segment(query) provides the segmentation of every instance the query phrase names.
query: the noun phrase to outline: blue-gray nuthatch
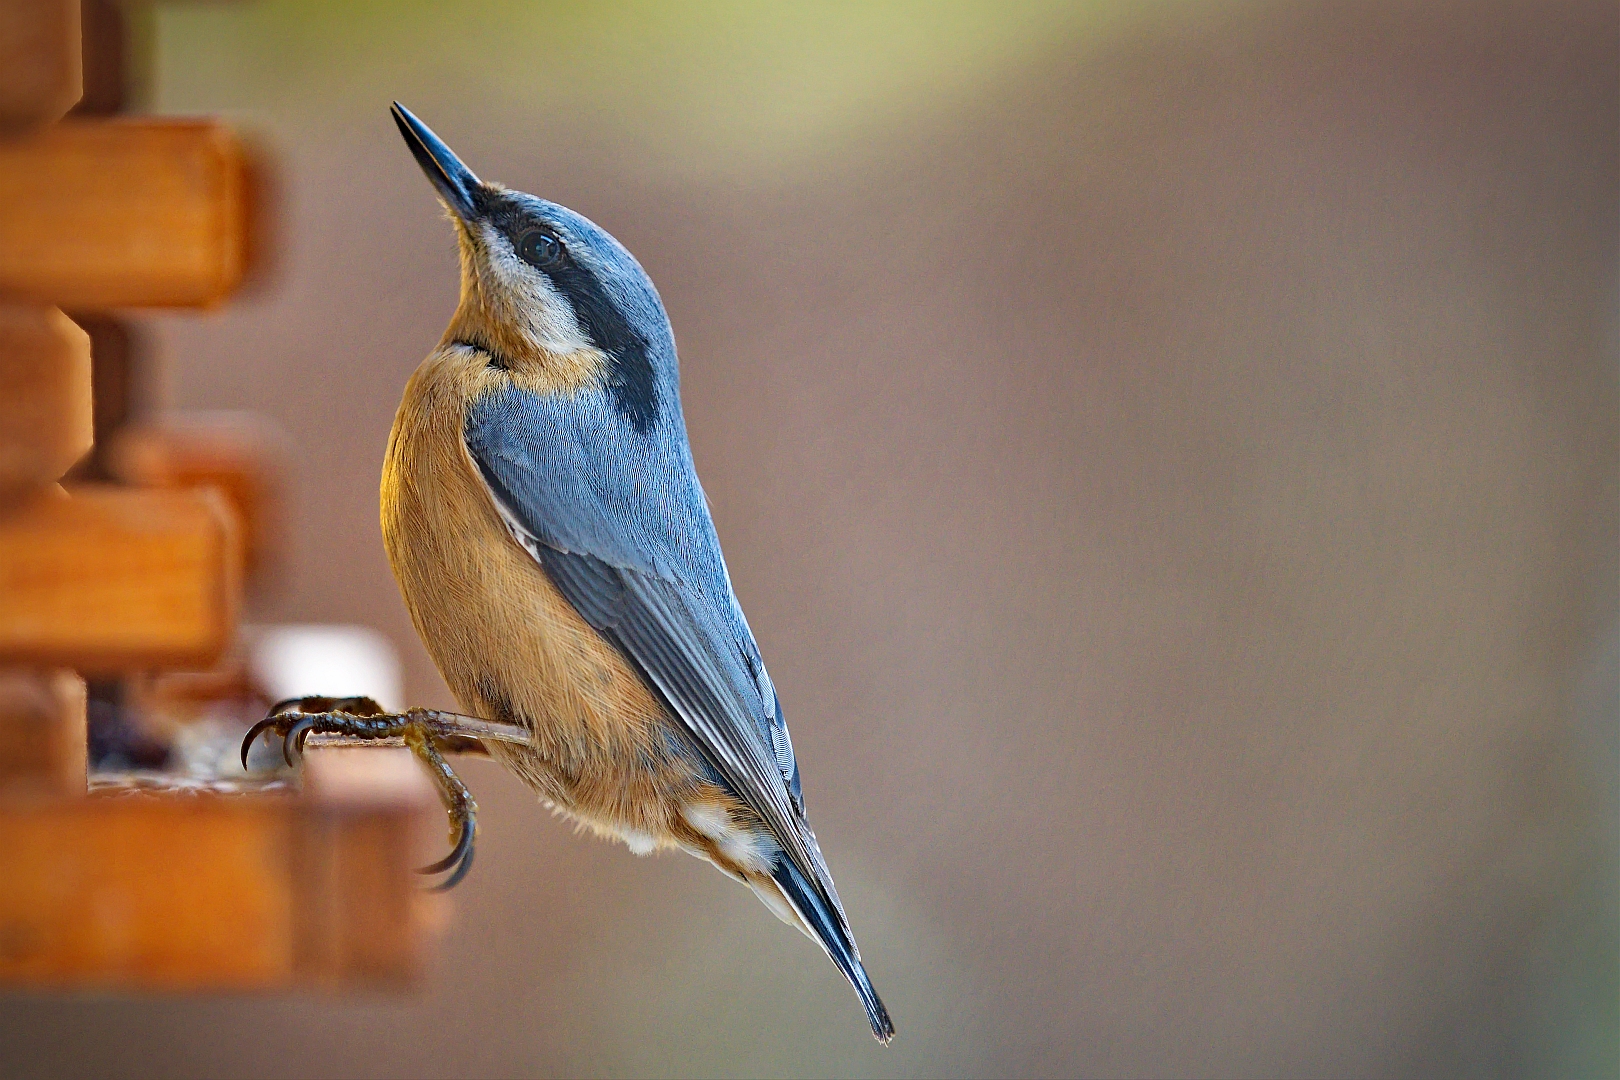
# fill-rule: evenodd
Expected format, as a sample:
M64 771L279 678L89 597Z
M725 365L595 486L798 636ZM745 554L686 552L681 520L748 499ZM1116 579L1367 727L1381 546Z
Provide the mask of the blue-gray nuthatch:
M635 258L601 227L560 205L479 180L424 124L395 102L393 119L450 213L461 248L461 301L441 341L408 382L389 440L380 490L386 551L416 628L467 716L420 709L389 715L367 700L302 699L281 704L248 738L273 729L290 754L310 731L365 737L400 736L435 770L459 833L454 852L430 870L449 870L452 885L471 865L475 805L443 757L445 751L481 748L505 764L562 813L639 854L679 846L749 886L774 913L818 942L857 990L877 1038L887 1043L895 1028L867 975L802 801L800 777L778 697L733 590L689 450L679 396L676 343L658 292Z

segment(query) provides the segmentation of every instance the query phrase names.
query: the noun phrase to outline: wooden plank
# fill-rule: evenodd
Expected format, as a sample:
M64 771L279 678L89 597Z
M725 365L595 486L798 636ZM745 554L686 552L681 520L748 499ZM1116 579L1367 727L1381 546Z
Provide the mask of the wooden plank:
M80 7L78 0L0 0L0 131L8 132L57 120L80 99L81 93Z
M138 793L41 804L0 802L0 922L0 984L37 988L117 988L143 990L268 989L295 987L402 987L420 977L429 910L408 863L433 795L425 777L412 761L399 768L400 751L364 750L394 760L382 768L393 777L383 788L345 788L341 775L304 795ZM311 765L333 751L312 751Z
M93 437L93 418L90 343L87 334L57 309L42 306L0 305L0 424L0 498L14 496L18 489L52 483L90 450Z
M311 747L304 761L304 782L309 801L305 818L306 842L299 880L301 920L297 966L301 981L332 987L350 985L403 986L419 976L423 958L424 907L433 899L420 893L421 879L414 874L422 824L438 803L425 773L408 750L374 747Z
M245 570L251 576L266 565L278 534L276 526L279 439L261 419L242 412L171 415L160 423L127 427L115 436L106 453L112 475L127 484L146 487L214 487L231 503L243 530Z
M115 440L115 433L137 414L143 371L147 362L146 334L127 319L99 313L70 312L69 316L88 335L90 344L94 439L90 454L73 469L69 482L103 482L112 479L109 448Z
M223 126L208 120L67 120L24 139L0 144L0 290L61 306L94 310L122 307L196 307L217 304L234 290L244 273L249 218L245 155L239 141Z
M128 96L126 59L128 35L125 15L119 0L81 0L80 13L82 84L83 92L70 114L76 116L106 116L122 111Z
M0 663L68 666L95 673L171 667L207 668L221 655L233 634L240 579L240 551L232 512L217 494L208 490L134 491L106 488L81 488L68 498L59 491L31 501L0 517Z
M9 794L83 795L86 785L86 689L84 681L73 671L61 670L0 669L0 791Z
M0 983L38 987L249 988L289 984L294 973L295 891L290 872L297 837L290 799L133 796L44 803L15 803L0 808L0 829L8 839L0 848Z

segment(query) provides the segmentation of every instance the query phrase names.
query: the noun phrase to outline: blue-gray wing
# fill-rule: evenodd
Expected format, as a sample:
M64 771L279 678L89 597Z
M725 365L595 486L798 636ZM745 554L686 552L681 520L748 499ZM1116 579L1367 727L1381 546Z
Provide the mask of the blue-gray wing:
M760 816L788 856L840 906L815 840L804 818L796 768L778 701L729 584L715 533L680 430L660 439L631 434L608 405L577 397L566 401L514 390L479 401L467 418L465 438L470 453L508 527L585 620L615 643L661 695L726 785Z

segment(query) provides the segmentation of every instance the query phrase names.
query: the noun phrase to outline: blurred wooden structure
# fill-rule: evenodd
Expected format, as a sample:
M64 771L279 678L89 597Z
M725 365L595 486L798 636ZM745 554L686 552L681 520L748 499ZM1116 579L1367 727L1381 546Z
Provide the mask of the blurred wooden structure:
M132 787L127 794L0 803L0 829L9 837L0 857L0 982L47 987L95 986L166 990L407 985L419 972L423 915L411 876L413 826L433 797L410 754L334 748L311 752L304 792L150 794Z
M246 156L232 132L215 122L189 120L72 119L0 145L0 233L0 289L12 295L89 311L119 307L209 307L226 299L243 277L247 245Z
M31 490L53 483L90 450L93 442L92 369L89 337L55 307L0 305L0 382L7 390L0 398L0 496L23 497Z
M60 118L81 99L83 88L81 53L81 14L79 4L46 0L12 0L5 5L0 23L0 125L7 129L28 129Z
M114 480L139 487L186 488L208 487L220 493L240 523L244 573L250 578L268 568L279 539L276 524L279 509L278 470L279 449L272 434L246 416L227 414L202 414L156 423L129 424L109 436L106 447L107 471Z
M0 386L0 663L0 934L0 984L25 987L242 988L403 984L416 974L421 956L420 897L408 868L416 826L433 800L431 788L404 751L315 750L302 789L248 780L191 787L152 782L89 795L85 771L86 691L80 672L113 677L210 668L233 643L246 554L258 561L267 533L271 465L247 440L149 425L114 436L129 416L129 334L109 308L209 307L224 301L242 279L248 252L250 186L246 154L230 130L210 120L108 119L123 104L119 9L104 1L0 0ZM59 484L99 437L118 446ZM74 483L85 472L122 485ZM63 306L80 316L91 335L62 313ZM81 62L80 23L90 32ZM93 92L68 120L86 85Z
M15 507L0 520L0 661L70 666L95 674L135 670L207 667L220 656L234 631L240 557L234 515L212 490L148 491L113 488L80 488L69 495L50 492Z
M0 668L0 790L15 796L75 796L84 793L86 770L86 689L83 680L70 669Z

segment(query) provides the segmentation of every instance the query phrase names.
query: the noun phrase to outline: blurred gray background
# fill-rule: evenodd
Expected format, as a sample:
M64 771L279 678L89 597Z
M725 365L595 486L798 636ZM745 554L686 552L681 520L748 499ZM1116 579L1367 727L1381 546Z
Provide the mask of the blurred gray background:
M154 112L222 112L259 137L277 161L280 235L275 277L220 312L149 320L166 368L154 392L167 406L254 409L283 427L291 443L291 554L256 618L372 624L398 644L415 703L451 704L401 605L379 542L376 481L403 382L436 341L457 299L453 236L386 112L398 97L484 176L567 203L615 232L659 283L681 345L686 418L736 586L791 716L811 812L899 1038L880 1049L832 966L741 889L685 855L642 859L575 834L493 765L466 770L483 810L480 849L420 997L0 1000L0 1060L12 1075L1615 1075L1620 1069L1616 871L1620 488L1620 11L1614 3L669 5L312 3L164 4L144 18L157 58L146 79Z

